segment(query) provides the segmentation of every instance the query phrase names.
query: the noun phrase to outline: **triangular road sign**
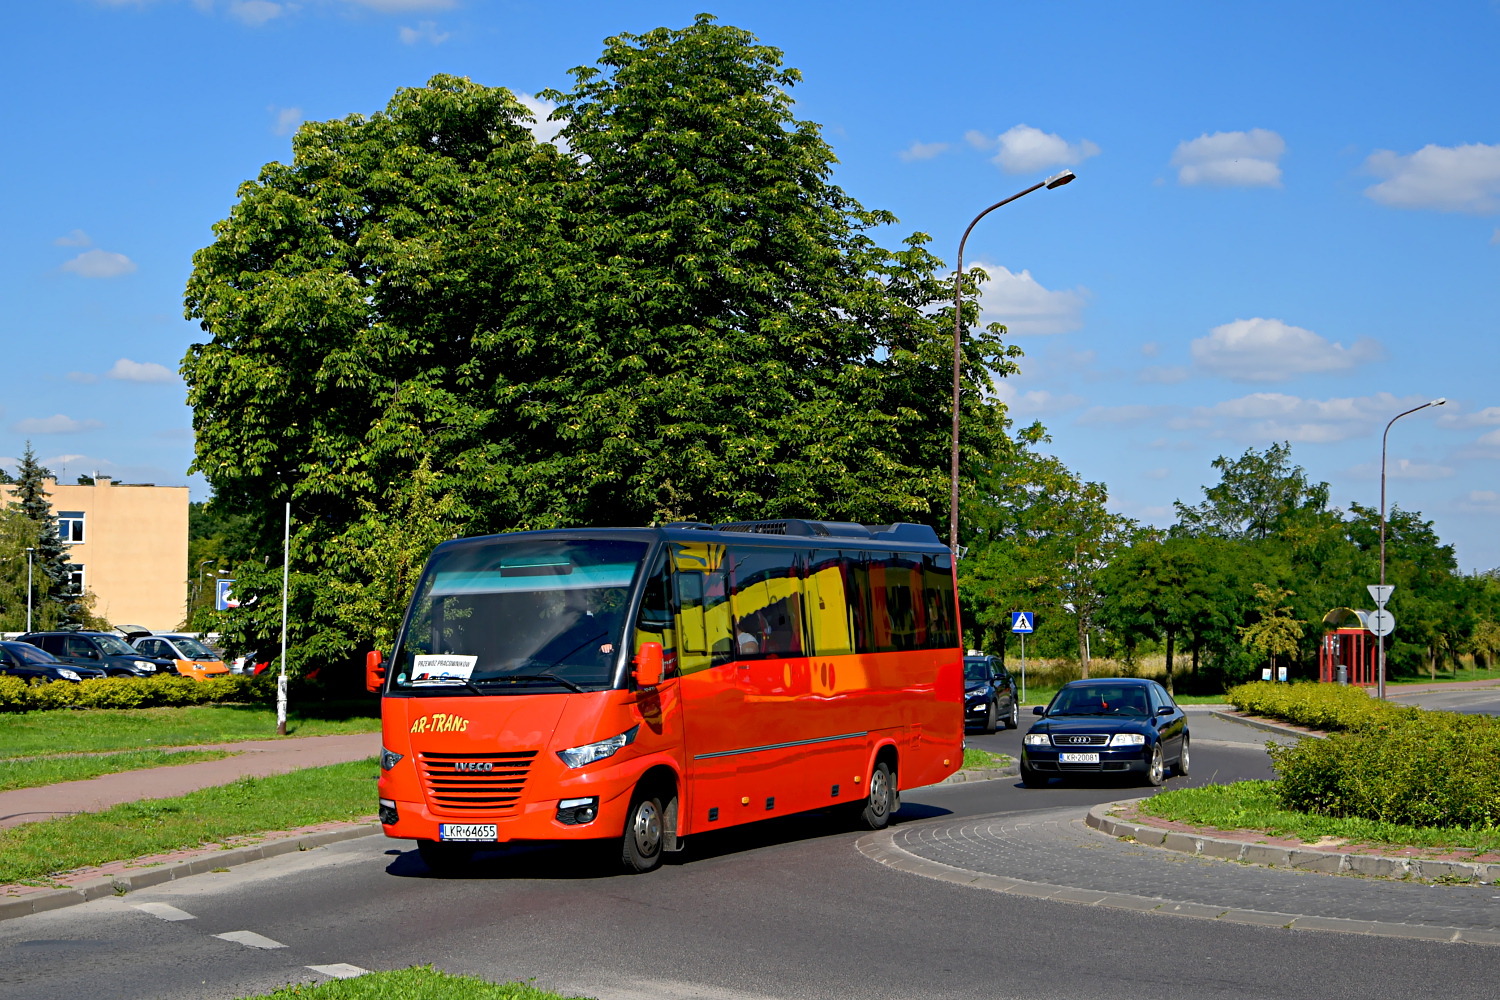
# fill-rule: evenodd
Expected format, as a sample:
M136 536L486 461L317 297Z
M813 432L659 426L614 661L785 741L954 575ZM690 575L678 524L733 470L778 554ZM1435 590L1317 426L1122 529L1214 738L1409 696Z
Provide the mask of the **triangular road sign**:
M1395 584L1373 584L1367 586L1367 590L1376 604L1378 608L1384 608L1391 596L1395 588Z

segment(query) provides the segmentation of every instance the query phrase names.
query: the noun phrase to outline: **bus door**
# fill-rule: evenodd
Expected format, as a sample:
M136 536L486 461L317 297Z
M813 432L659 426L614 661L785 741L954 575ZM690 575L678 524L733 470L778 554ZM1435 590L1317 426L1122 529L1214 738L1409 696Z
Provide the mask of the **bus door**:
M695 542L671 544L679 644L680 695L683 713L684 755L689 788L682 802L691 818L688 828L697 831L733 822L739 810L729 807L739 800L736 751L742 748L737 726L744 700L732 658L732 632L725 545Z
M830 735L845 736L820 747L819 768L828 787L818 791L830 801L860 798L866 793L862 784L853 782L853 775L864 775L868 766L873 729L877 728L882 714L872 702L872 691L864 656L859 655L867 616L852 568L860 565L861 553L822 549L811 552L804 574L805 618L810 674L810 702L820 730Z

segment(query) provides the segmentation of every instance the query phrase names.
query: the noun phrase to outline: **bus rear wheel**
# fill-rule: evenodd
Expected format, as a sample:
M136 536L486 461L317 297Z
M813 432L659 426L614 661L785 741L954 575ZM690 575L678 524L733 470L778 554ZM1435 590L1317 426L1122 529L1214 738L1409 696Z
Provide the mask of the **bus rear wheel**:
M477 849L472 845L460 843L451 843L427 840L418 840L418 851L422 860L431 872L438 875L448 875L455 874L470 863Z
M621 862L627 871L633 873L645 873L653 870L661 864L665 838L665 824L662 800L656 793L638 788L632 798L622 839Z
M878 762L869 779L869 792L865 801L854 806L857 825L872 830L879 830L886 827L898 801L894 777L888 765L884 762Z

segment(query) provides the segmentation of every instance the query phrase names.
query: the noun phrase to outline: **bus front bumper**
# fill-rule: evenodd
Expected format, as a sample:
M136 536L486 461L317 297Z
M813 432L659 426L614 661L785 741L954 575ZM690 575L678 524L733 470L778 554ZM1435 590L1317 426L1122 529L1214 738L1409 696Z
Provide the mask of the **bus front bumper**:
M611 795L598 788L590 790L598 794L569 799L550 799L525 802L517 809L494 814L466 810L464 815L436 814L423 802L381 798L380 819L385 835L392 838L436 841L454 838L443 834L459 834L468 842L501 844L522 841L586 840L622 836L629 801L629 786ZM470 840L474 831L454 828L486 827L494 825L494 837ZM597 800L592 807L583 805L591 800Z

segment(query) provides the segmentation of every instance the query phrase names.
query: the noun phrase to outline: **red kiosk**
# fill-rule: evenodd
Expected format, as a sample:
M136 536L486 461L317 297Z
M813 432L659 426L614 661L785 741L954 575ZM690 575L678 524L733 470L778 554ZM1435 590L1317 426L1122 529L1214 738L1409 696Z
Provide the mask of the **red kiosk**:
M1336 608L1324 616L1325 631L1319 651L1319 681L1326 683L1338 682L1337 669L1341 664L1347 668L1347 682L1352 685L1375 686L1378 680L1378 638L1372 635L1364 625L1367 612L1346 608Z

